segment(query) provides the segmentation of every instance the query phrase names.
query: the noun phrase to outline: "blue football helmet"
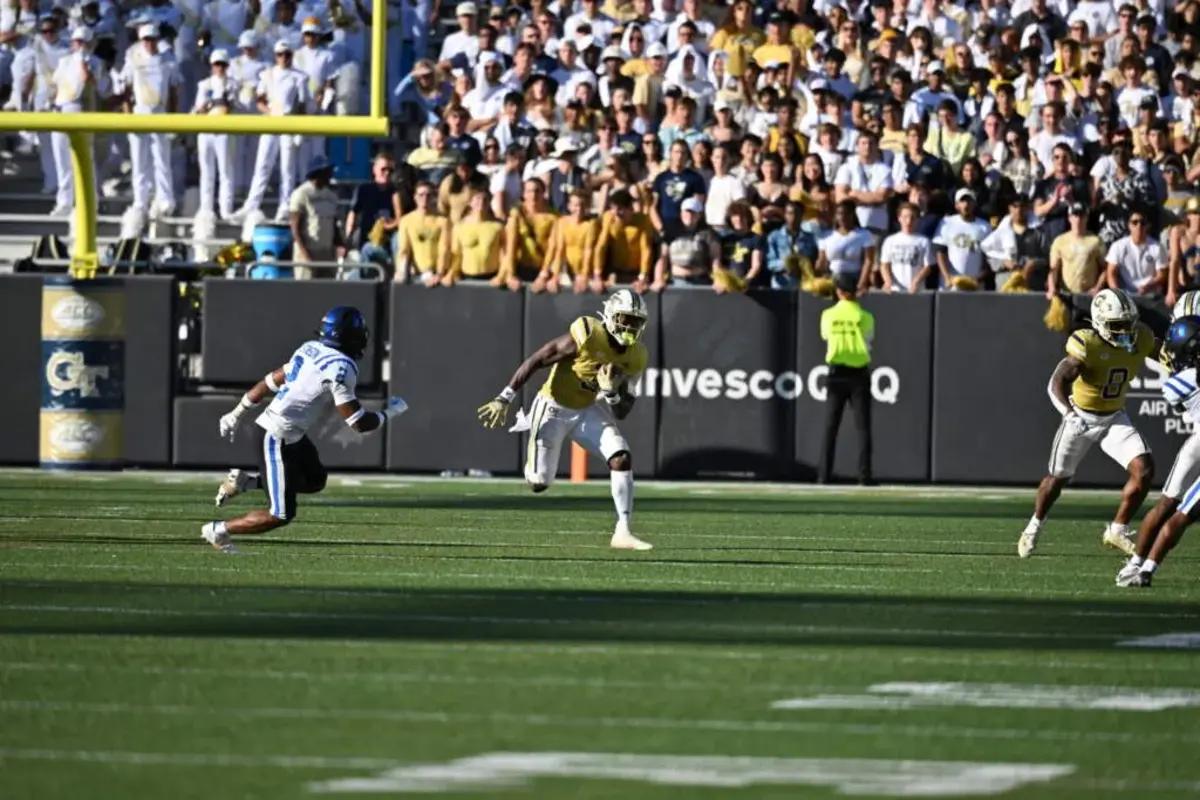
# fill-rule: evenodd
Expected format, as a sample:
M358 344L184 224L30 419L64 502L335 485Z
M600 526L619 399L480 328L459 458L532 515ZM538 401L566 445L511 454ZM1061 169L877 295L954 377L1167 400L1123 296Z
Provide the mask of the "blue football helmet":
M1184 316L1174 321L1167 332L1163 346L1170 358L1172 367L1177 370L1200 365L1200 316Z
M357 308L350 306L338 306L329 310L323 317L316 333L319 341L323 344L336 349L357 360L362 357L368 343L369 331L362 313Z

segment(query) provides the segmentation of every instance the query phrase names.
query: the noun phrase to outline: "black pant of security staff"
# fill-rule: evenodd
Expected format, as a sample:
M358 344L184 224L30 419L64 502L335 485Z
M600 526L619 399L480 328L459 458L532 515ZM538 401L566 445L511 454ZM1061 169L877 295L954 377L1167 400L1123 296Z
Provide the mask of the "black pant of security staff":
M830 365L826 385L826 398L827 414L823 442L822 455L818 470L818 482L828 484L832 475L837 436L846 403L850 403L853 407L859 442L858 476L860 483L872 483L871 390L871 367L853 367Z

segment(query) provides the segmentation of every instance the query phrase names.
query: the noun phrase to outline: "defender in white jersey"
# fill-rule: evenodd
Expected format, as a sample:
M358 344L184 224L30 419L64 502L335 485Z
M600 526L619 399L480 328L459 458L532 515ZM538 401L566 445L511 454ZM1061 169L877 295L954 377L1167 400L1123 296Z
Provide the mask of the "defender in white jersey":
M1200 516L1200 433L1193 432L1180 449L1157 504L1145 518L1139 532L1136 549L1116 577L1116 585L1124 587L1149 587L1156 569L1179 541L1187 527ZM1200 383L1197 368L1200 364L1200 316L1189 315L1176 319L1168 330L1163 347L1173 366L1173 373L1163 384L1164 399L1193 426L1200 424Z
M255 510L233 520L211 522L202 527L202 537L220 552L235 552L230 535L259 534L288 524L296 514L296 494L321 492L328 476L315 447L306 433L332 405L350 427L363 435L379 428L390 418L403 413L408 407L400 397L391 397L384 412L367 413L356 399L357 363L367 346L368 332L363 316L355 307L339 306L325 313L315 339L300 345L287 364L269 373L245 394L236 408L220 419L220 435L232 441L244 413L274 392L275 397L255 422L261 430L261 472L255 473L233 469L219 488L216 500L218 506L250 488L265 488L270 508Z

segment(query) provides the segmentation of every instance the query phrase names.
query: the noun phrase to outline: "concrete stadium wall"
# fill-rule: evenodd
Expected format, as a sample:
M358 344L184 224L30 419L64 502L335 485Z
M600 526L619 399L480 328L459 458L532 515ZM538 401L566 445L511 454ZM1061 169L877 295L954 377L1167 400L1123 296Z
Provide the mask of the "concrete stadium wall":
M327 464L335 468L426 472L479 469L499 474L520 474L526 437L481 430L474 409L498 392L527 352L564 331L573 319L599 310L599 298L592 295L537 296L465 284L452 290L330 281L206 281L202 339L204 392L185 393L174 372L175 313L171 281L165 278L130 278L126 454L130 464L153 466L221 467L256 462L249 429L231 445L216 436L216 420L244 388L287 358L329 306L353 303L366 313L373 333L359 384L370 408L392 392L406 397L412 409L382 436L358 437L333 419L315 435ZM648 298L652 321L646 335L651 367L635 388L640 400L621 428L630 441L638 475L680 478L723 476L807 480L814 476L824 424L824 344L818 337L818 319L828 300L780 293L716 296L711 291L679 289ZM1046 304L1040 296L947 293L912 296L869 295L864 304L876 314L878 332L873 362L875 473L881 481L1033 484L1044 472L1057 417L1046 396L1046 380L1063 351L1064 336L1046 331L1041 320ZM9 385L0 396L0 464L36 464L41 280L36 276L0 276L0 308L11 336L0 357ZM1188 431L1158 396L1165 370L1149 362L1131 389L1128 410L1157 455L1160 481ZM1079 483L1116 486L1123 474L1096 449L1079 472ZM845 415L834 473L853 476L857 439L849 413ZM527 386L522 399L527 408L544 377ZM593 458L589 468L602 475L603 466Z

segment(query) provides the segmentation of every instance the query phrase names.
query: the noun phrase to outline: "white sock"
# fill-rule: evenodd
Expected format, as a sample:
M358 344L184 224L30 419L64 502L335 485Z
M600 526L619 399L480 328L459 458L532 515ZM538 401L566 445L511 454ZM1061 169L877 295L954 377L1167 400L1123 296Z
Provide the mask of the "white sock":
M1114 521L1109 523L1109 530L1122 535L1127 535L1129 531L1129 528L1127 524Z
M1039 518L1035 515L1033 515L1030 520L1027 526L1026 530L1032 530L1034 531L1039 530L1042 524L1043 520Z
M610 472L611 490L618 521L628 525L631 519L633 504L634 487L632 471L615 471Z
M1153 559L1146 559L1141 566L1141 572L1153 574L1155 571L1158 565Z
M1143 563L1143 558L1135 554L1130 556L1126 566L1136 567L1140 567Z

